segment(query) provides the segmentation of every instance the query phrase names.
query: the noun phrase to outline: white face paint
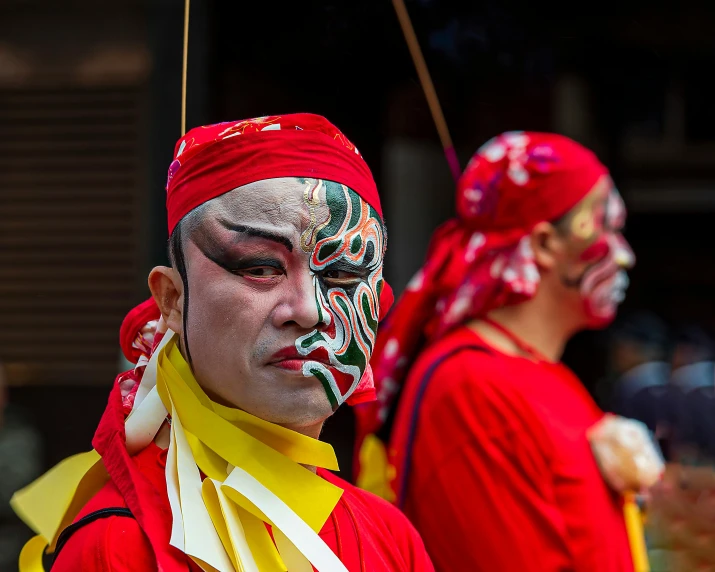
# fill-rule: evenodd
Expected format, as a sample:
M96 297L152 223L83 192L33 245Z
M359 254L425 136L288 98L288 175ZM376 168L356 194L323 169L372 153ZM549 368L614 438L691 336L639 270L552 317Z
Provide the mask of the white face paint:
M625 221L626 213L625 206L620 196L615 188L611 188L602 209L594 208L591 213L592 219L584 224L593 230L589 239L590 244L581 255L581 261L590 263L583 275L581 282L581 292L588 316L595 326L610 322L614 318L619 304L624 300L629 281L626 271L635 264L635 255L621 233Z

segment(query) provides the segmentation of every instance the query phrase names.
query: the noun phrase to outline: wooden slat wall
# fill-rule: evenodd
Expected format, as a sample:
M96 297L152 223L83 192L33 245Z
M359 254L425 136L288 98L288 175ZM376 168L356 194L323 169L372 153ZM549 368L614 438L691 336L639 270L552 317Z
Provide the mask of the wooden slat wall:
M141 167L140 162L140 97L137 88L40 88L0 91L0 359L5 363L11 384L107 384L116 371L119 356L118 327L135 298L139 261Z

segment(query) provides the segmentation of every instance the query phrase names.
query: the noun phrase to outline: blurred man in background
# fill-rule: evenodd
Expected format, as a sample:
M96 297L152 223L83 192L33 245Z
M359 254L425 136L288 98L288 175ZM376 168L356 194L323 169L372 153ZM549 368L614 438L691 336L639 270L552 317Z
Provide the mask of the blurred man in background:
M390 402L404 382L390 440L396 500L419 529L437 570L548 572L575 570L583 572L630 572L634 567L619 493L642 483L624 468L632 468L636 450L653 452L644 429L625 421L637 446L631 449L618 442L621 430L599 430L622 419L604 415L577 378L560 361L567 340L581 329L603 327L612 322L628 282L625 272L635 259L621 232L625 219L625 207L606 169L590 151L569 139L555 134L511 132L492 139L475 154L458 183L457 216L435 233L425 263L391 314L380 336L373 363L382 409L363 410L363 434L379 431L389 416Z

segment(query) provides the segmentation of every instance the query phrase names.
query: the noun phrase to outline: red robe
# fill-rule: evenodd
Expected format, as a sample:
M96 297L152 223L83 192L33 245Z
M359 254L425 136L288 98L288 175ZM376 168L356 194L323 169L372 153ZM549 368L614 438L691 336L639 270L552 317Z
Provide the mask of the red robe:
M96 571L129 572L179 572L200 570L185 554L169 545L172 520L166 488L165 473L166 453L152 443L134 457L129 457L124 444L124 420L118 386L115 386L94 440L95 448L101 453L111 479L88 503L75 519L105 508L129 508L134 517L112 516L95 520L77 529L60 551L51 572L92 572ZM434 570L421 539L415 529L398 509L374 495L358 489L327 471L318 469L319 475L345 491L319 535L338 556L350 572L430 572Z
M572 372L563 365L510 356L493 349L473 331L463 327L446 336L424 352L410 372L398 410L391 444L397 463L396 491L401 495L405 512L420 532L437 571L504 572L632 572L633 566L621 503L602 478L586 437L586 430L604 415Z
M319 470L319 475L346 491L320 533L321 537L339 557L350 571L432 571L433 569L419 536L401 512L381 499L354 487L326 471ZM120 516L112 516L96 520L77 530L60 552L51 572L102 571L150 572L158 569L151 545L134 518ZM166 452L151 444L133 459L139 469L154 486L165 494L166 488L164 473ZM77 519L103 508L125 508L127 504L111 480L84 508ZM186 570L200 570L188 557L173 549L178 560L183 560Z

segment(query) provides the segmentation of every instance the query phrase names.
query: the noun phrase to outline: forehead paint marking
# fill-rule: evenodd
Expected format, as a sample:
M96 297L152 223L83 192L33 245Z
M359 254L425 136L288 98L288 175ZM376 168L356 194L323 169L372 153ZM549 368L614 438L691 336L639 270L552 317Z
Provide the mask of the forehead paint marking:
M597 227L602 226L603 220L598 220L600 212L604 207L603 202L612 186L611 181L609 176L603 175L596 183L587 196L577 207L571 221L571 231L574 236L583 240L587 240L592 239L598 228Z
M331 217L330 209L327 209L328 212L327 219L319 224L317 222L316 209L321 203L320 192L324 187L323 181L319 179L315 183L309 182L306 186L303 197L310 214L310 223L307 229L301 234L300 243L302 250L307 253L312 252L316 244L318 233L330 223Z
M607 199L606 208L605 221L608 228L615 230L621 230L625 224L626 214L626 209L622 198L617 189L613 188Z

